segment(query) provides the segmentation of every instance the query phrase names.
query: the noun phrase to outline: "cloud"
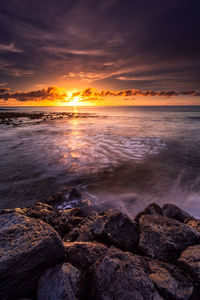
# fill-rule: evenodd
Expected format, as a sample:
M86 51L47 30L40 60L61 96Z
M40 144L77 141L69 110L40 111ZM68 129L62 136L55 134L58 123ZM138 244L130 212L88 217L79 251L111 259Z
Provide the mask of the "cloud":
M83 93L87 92L89 90L90 91L90 95L105 97L108 96L125 96L123 97L132 96L158 96L163 97L182 96L193 96L195 97L200 96L200 92L194 90L190 90L186 91L187 90L180 91L168 90L160 91L156 91L150 90L144 91L136 89L131 89L119 91L112 91L110 90L98 92L94 91L93 93L91 89L87 89L87 90L83 91Z
M5 101L13 99L17 101L44 101L46 100L64 102L71 101L75 97L79 97L81 101L94 101L101 100L105 98L110 96L119 97L125 97L122 99L127 100L128 98L131 100L136 99L132 96L142 96L147 97L147 96L151 97L155 96L164 97L189 96L194 97L200 97L200 92L194 90L172 91L174 90L155 91L151 90L145 91L133 89L124 90L116 91L109 90L103 91L105 90L98 91L94 89L90 88L85 89L81 91L76 91L72 92L67 90L64 88L53 87L44 88L39 90L34 90L26 92L16 91L18 92L11 92L9 88L0 88L0 99Z
M2 94L6 92L9 92L10 89L8 88L0 88L0 94Z
M65 47L44 47L44 51L45 50L48 52L59 55L60 54L71 54L75 55L92 56L105 56L109 54L104 50L98 49L91 49L87 50L79 49L69 49Z
M0 73L2 73L10 76L17 77L31 77L34 73L34 71L29 69L24 69L20 67L15 67L15 64L4 59L0 59Z
M104 0L100 1L94 0L61 0L57 1L49 0L47 6L45 1L38 1L36 10L34 0L24 1L12 0L8 1L0 1L0 17L1 33L0 54L12 67L0 69L1 81L8 81L7 76L17 77L10 82L15 89L19 82L18 77L26 77L26 87L30 88L34 85L41 82L53 82L63 74L75 74L73 82L79 84L80 80L88 83L93 82L93 86L100 86L100 82L95 82L101 80L102 88L119 89L137 88L142 90L155 89L184 89L185 85L188 89L200 89L200 48L199 29L200 20L198 12L199 2L186 0L162 1L157 0L153 1L139 0L134 1L112 0ZM133 69L132 73L128 74L123 70L127 68ZM168 67L172 69L171 74L166 73ZM160 71L164 71L161 79ZM144 74L137 75L142 70ZM150 73L145 76L145 71Z
M9 52L18 53L22 53L23 51L23 50L16 47L14 43L9 43L11 44L0 44L0 52Z
M39 90L35 90L26 92L21 92L19 91L12 93L8 90L7 94L4 88L4 91L0 93L0 99L8 100L9 99L14 99L18 101L34 101L53 100L63 100L67 95L67 91L64 89L59 88L55 87L50 87Z
M9 83L7 82L0 82L0 87L3 87L7 85Z

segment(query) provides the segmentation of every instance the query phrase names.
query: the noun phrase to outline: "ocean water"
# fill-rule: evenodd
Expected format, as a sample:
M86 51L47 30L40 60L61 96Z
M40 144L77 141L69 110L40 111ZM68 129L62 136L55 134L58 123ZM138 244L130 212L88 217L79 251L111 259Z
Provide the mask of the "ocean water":
M174 203L187 211L196 217L200 217L200 107L185 106L151 107L76 107L77 117L35 124L25 121L18 127L0 125L0 208L7 208L31 205L37 201L45 200L51 195L65 187L78 187L83 192L84 196L90 199L103 209L116 208L131 216L133 216L150 203L155 202L160 205L164 203ZM10 111L22 111L33 112L37 111L67 112L74 111L74 107L25 107L23 108L6 108ZM85 117L79 117L78 113L86 113Z

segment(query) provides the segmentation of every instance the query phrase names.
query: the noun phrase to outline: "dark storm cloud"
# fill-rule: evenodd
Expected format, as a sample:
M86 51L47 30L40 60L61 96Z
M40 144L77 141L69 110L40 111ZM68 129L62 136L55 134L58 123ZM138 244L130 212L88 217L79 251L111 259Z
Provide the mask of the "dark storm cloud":
M41 80L50 78L56 82L60 78L64 78L68 82L75 79L85 82L90 82L94 85L104 85L105 81L110 83L110 88L119 88L166 89L180 89L184 87L191 89L200 89L200 31L199 0L180 0L168 1L154 0L150 1L144 0L128 1L116 0L109 1L85 0L54 0L44 1L34 0L25 1L11 0L0 2L0 52L1 56L0 67L0 81L7 81L14 87L20 83L41 83Z
M7 92L11 89L7 88L0 88L0 94L2 94Z

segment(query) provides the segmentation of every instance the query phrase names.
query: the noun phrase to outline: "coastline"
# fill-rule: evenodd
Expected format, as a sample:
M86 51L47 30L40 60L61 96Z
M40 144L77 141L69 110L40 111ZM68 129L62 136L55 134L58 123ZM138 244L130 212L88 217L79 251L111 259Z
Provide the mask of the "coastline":
M0 239L1 254L0 265L0 298L5 300L26 298L35 300L56 299L165 299L186 299L197 300L200 296L200 220L196 220L186 212L172 204L165 204L162 208L154 203L149 205L133 219L116 210L100 211L89 199L83 199L78 190L72 189L66 198L66 192L52 197L45 203L38 203L28 208L4 209L0 211L1 234ZM64 196L70 205L74 204L74 208L59 209Z

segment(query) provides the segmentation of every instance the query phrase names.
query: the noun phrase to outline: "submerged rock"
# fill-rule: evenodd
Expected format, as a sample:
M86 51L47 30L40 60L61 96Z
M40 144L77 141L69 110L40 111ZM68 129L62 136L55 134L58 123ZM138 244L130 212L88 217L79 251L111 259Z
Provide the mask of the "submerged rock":
M65 250L61 239L56 231L50 226L42 221L27 217L18 213L8 213L0 215L0 298L13 296L13 298L30 296L35 293L38 279L47 267L55 266L55 264L63 262L65 257Z
M180 265L187 271L189 271L189 272L196 282L200 285L200 245L195 245L189 247L182 252L180 257L179 260Z
M63 265L60 265L47 270L42 276L39 281L38 290L38 300L73 300L80 299L81 289L81 274L79 270L68 263L64 263Z
M185 211L181 209L175 205L170 203L166 203L168 204L164 204L162 208L163 214L165 216L169 218L171 218L183 223L184 223L184 220L188 218L191 218L191 216Z
M96 239L106 244L111 245L115 245L115 246L125 250L130 250L130 251L134 250L137 246L139 238L138 228L136 222L132 220L127 216L119 212L116 212L112 210L109 210L98 216L94 222L92 226L92 231Z
M178 258L180 252L187 248L188 246L196 244L200 240L200 235L195 231L189 227L173 219L170 219L166 217L149 215L145 215L140 218L139 223L140 236L139 245L139 250L143 253L153 258L157 258L164 261L173 261Z

